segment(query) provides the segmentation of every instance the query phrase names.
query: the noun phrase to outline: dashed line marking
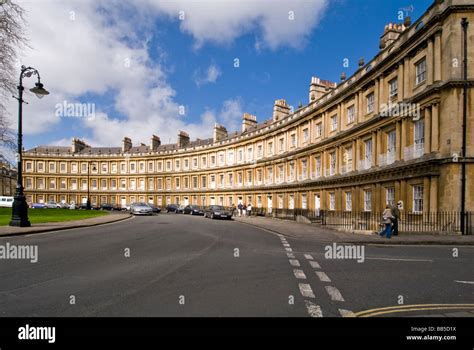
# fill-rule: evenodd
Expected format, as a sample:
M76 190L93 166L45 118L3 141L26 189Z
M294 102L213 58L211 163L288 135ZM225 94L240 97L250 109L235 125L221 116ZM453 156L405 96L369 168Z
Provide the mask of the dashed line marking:
M291 246L288 244L283 244L284 247L286 247L290 248Z
M295 259L295 255L292 253L286 253L287 257L291 259Z
M326 291L327 291L330 296L331 300L336 301L342 301L343 303L344 299L340 292L337 288L330 286L325 286Z
M331 282L330 278L327 275L327 274L321 271L315 271L316 275L317 275L321 282Z
M311 298L315 298L315 296L311 287L309 284L299 283L299 287L300 291L303 296L304 297Z
M292 248L286 248L284 249L288 252L293 252Z
M465 281L455 280L456 283L469 284L474 284L474 281Z
M357 317L354 312L351 312L353 311L343 309L339 309L339 312L342 317Z
M313 268L317 269L321 269L321 267L318 262L314 261L309 261L310 264Z
M296 278L299 279L306 279L306 276L304 272L302 271L304 270L294 269L293 272Z
M305 299L305 303L310 317L323 317L322 312L322 311L319 305L317 305L310 301L306 300Z
M308 254L304 254L304 257L308 260L313 260L313 259L312 255Z
M395 261L414 262L433 262L433 260L423 259L417 259L399 258L393 258L375 257L365 257L366 260L378 260L391 261Z
M289 261L292 266L296 266L297 267L301 266L298 260L296 259L290 259Z

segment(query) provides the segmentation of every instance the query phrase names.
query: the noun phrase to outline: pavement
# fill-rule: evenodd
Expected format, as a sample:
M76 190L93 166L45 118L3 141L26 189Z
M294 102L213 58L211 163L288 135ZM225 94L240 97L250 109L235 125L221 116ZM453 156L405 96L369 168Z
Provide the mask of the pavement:
M313 235L312 239L305 239L298 223L293 223L293 231L283 235L274 231L285 224L276 220L272 230L244 223L248 218L232 220L213 220L195 216L169 213L145 217L136 217L111 224L20 236L0 237L0 248L24 246L37 250L37 260L0 257L0 316L36 317L73 316L142 316L289 317L378 317L419 316L474 317L474 282L471 265L474 260L474 248L469 246L418 245L340 244L339 232L328 232L306 225ZM328 252L335 244L339 247L357 248L359 254L339 256Z
M251 217L245 216L240 217L236 216L235 220L246 224L251 225L277 233L289 237L300 240L313 240L330 242L349 243L367 243L395 245L414 245L418 244L425 245L474 245L474 235L441 235L435 234L431 235L423 234L410 234L402 233L397 236L393 236L389 239L380 237L376 234L358 233L351 233L329 228L324 226L274 218L254 216Z
M0 226L0 237L40 233L52 231L56 231L77 228L94 226L112 223L126 219L131 217L132 214L120 212L112 212L107 215L91 218L78 220L46 223L34 224L29 227L22 227Z

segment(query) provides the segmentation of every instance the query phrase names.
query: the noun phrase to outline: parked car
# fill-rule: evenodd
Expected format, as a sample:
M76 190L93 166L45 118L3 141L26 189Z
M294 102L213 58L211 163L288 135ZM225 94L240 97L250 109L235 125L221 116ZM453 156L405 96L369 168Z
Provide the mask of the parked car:
M148 205L152 208L153 213L159 213L161 212L161 208L153 204L149 203Z
M14 201L14 197L6 196L0 196L0 207L12 207L13 201Z
M176 213L184 213L184 210L185 206L183 205L179 205L176 211Z
M106 210L110 211L113 210L114 206L112 204L104 203L100 205L100 209L102 210Z
M31 209L45 209L47 208L45 203L35 203L31 204Z
M232 211L227 208L223 206L217 205L211 205L206 208L204 212L204 217L207 217L213 219L221 218L222 219L231 219L233 214Z
M62 202L58 204L59 206L59 208L64 209L70 209L71 205L65 202Z
M204 208L200 206L194 205L189 205L184 208L184 214L199 215L204 215Z
M151 215L153 214L153 210L147 203L139 202L140 203L135 203L131 204L131 208L130 210L132 215Z
M54 201L48 201L46 204L46 208L50 209L54 209L61 208L60 204L59 204Z
M179 207L177 204L168 204L166 207L166 211L167 213L172 212L177 213L177 211Z
M127 209L122 208L122 206L120 204L117 204L113 206L112 210L115 211L123 211Z
M71 203L69 206L70 211L71 210L75 210L77 207L75 203Z

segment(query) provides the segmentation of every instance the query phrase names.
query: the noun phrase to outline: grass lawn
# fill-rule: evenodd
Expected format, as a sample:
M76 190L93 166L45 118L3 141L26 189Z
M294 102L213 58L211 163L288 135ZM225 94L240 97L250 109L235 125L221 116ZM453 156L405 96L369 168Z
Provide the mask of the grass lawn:
M28 216L31 223L32 224L44 223L49 222L58 222L67 221L78 220L96 217L106 215L109 213L105 211L89 210L80 210L58 209L28 209ZM8 224L11 219L12 209L10 208L0 208L0 226L4 226Z

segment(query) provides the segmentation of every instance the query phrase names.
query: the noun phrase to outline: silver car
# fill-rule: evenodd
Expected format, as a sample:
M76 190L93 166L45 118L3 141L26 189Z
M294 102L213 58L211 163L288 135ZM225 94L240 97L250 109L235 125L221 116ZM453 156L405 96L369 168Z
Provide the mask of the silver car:
M131 214L136 215L151 215L153 214L153 210L148 204L141 202L139 203L135 203L131 204L130 208Z

